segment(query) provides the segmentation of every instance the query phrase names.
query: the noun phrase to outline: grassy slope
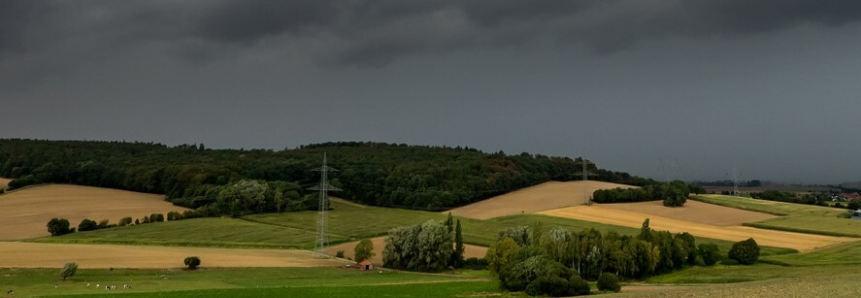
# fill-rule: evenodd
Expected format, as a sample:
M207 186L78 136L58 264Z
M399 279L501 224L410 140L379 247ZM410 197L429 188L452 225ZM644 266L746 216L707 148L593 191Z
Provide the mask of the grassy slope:
M234 219L222 218L202 218L170 222L145 224L85 232L79 232L59 237L48 237L35 240L39 242L72 243L102 243L121 244L190 246L264 248L306 248L313 245L316 234L311 230L304 230L266 225Z
M209 292L221 293L222 297L229 297L228 293L239 293L235 289L243 289L296 287L319 287L330 289L346 287L417 283L459 282L459 284L469 284L476 283L485 285L489 279L467 275L454 276L405 273L388 271L381 273L374 271L367 272L350 269L324 268L249 268L245 269L215 269L191 271L181 270L79 270L76 276L65 282L61 282L56 269L0 269L0 284L11 287L16 290L16 296L28 297L46 295L90 294L105 294L104 285L116 285L119 289L113 293L144 292L139 296L162 295L169 297L188 297L189 294L174 295L169 293L155 294L150 292L195 291L192 293ZM285 291L277 289L270 289L262 292L284 293ZM121 290L124 284L132 284L132 290ZM225 292L214 289L233 289ZM97 283L103 287L94 288Z
M716 195L708 195L706 196L695 196L695 200L707 203L741 209L781 215L781 217L745 224L753 227L814 234L819 234L832 236L861 237L861 221L852 220L838 217L844 215L848 212L843 209L797 204L759 200L740 197Z
M764 259L783 263L794 266L850 265L857 265L861 268L861 242L857 241L837 245L830 247L806 253L780 256L770 256Z
M487 295L494 297L522 297L523 295L503 293L499 293L499 286L497 282L485 281L483 282L455 282L440 284L401 284L366 286L312 287L244 289L226 289L152 293L129 294L121 295L123 297L185 298L190 297L223 297L227 298L240 297L308 297L343 298L412 297L432 298L455 297L483 297ZM107 294L100 295L84 295L62 296L57 297L115 297L119 295Z

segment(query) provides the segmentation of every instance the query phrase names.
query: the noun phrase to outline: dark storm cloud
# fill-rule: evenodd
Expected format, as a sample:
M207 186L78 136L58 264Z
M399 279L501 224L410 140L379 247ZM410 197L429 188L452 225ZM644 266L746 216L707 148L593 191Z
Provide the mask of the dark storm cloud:
M528 1L498 0L471 1L379 0L326 1L316 0L274 1L86 1L80 2L0 1L0 51L19 50L50 46L65 39L81 39L96 48L103 45L126 45L131 41L162 41L201 40L206 43L176 43L180 46L202 47L250 47L263 40L274 39L306 52L312 59L339 64L383 65L403 55L452 51L488 47L531 44L542 40L583 45L600 52L626 49L645 39L685 36L750 34L793 27L805 23L833 26L858 20L861 15L861 1L771 0L755 1L741 0L685 1L650 0ZM193 48L176 52L199 51Z

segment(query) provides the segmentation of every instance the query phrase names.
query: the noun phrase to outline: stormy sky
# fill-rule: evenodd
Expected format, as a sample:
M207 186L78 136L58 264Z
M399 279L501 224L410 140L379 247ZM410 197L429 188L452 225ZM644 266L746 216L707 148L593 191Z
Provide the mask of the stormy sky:
M727 179L735 166L745 179L811 183L837 183L861 179L861 1L769 0L676 1L668 0L519 1L344 0L257 1L239 0L191 1L4 1L0 1L0 137L59 139L151 141L169 144L202 143L214 148L284 148L325 141L376 141L428 145L471 146L488 152L531 153L588 158L603 167L658 179Z

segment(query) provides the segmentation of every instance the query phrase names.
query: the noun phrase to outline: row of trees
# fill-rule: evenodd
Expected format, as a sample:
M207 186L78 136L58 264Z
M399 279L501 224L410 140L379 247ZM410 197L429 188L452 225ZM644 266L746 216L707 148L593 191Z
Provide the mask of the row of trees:
M582 280L601 280L602 275L611 274L605 279L614 279L617 275L630 278L640 278L673 271L691 265L712 266L723 258L716 244L707 243L697 245L694 237L688 233L674 234L664 231L652 231L646 219L638 236L624 236L614 232L602 233L593 229L576 232L569 231L563 228L553 228L545 235L540 225L530 228L525 226L509 228L500 232L497 241L489 248L486 258L493 273L497 275L505 288L512 291L525 291L531 295L565 296L582 294L577 289ZM739 246L743 256L758 255L758 246L755 250L745 243Z
M79 232L90 231L115 227L120 226L132 225L132 217L124 217L116 224L110 224L108 218L97 222L90 219L83 219L76 228L70 226L70 222L64 218L52 218L46 225L49 233L53 236L59 236L79 231ZM198 211L187 210L181 213L177 211L169 211L166 218L164 214L156 213L134 220L135 225L159 222L180 220L194 218L200 216Z
M451 267L458 268L464 264L463 258L465 250L463 241L461 224L459 219L455 222L450 214L445 222L433 220L411 226L392 229L389 233L383 253L384 266L390 268L418 271L441 271ZM356 261L361 261L357 255Z
M675 207L683 206L687 199L691 190L684 182L677 180L667 183L656 183L639 188L626 188L604 189L596 190L593 194L593 201L599 203L612 203L652 201L663 200L664 206Z
M319 173L312 170L318 167L324 151L330 158L330 165L340 170L331 177L331 183L345 190L340 195L349 200L371 205L433 210L439 210L466 204L550 180L564 181L578 179L577 174L581 169L578 159L527 154L508 155L503 152L485 153L471 148L453 147L408 146L401 144L351 142L318 144L283 150L212 150L200 145L182 145L173 147L152 143L57 141L2 139L0 143L0 176L15 179L9 184L12 189L39 183L65 183L114 188L167 195L167 199L179 205L196 208L218 204L224 215L276 211L302 210L307 207L304 189L319 181ZM269 189L264 201L257 204L238 205L219 201L219 194L244 180L255 181L266 185ZM623 173L599 169L590 164L588 171L598 174L593 179L643 186L655 182Z

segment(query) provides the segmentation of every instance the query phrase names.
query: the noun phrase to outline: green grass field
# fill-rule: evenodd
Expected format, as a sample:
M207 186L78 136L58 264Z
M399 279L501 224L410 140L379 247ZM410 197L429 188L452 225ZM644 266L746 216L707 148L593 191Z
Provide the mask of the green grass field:
M101 230L75 233L59 237L47 237L34 240L38 242L63 243L100 243L142 245L164 245L257 248L291 248L308 249L314 246L317 213L309 211L246 216L240 219L220 218L205 218L113 228ZM332 243L345 242L384 235L392 228L420 223L430 219L444 220L447 214L409 210L359 206L333 201L329 219L330 239ZM640 233L638 229L542 215L523 214L486 220L461 218L465 243L488 246L496 239L498 231L507 227L542 224L545 231L555 227L563 227L573 231L594 228L603 232L614 231L624 235L633 235ZM718 244L722 251L728 251L733 242L698 237L698 241ZM791 249L763 247L763 255L785 254L795 252Z
M237 219L221 218L200 218L197 219L119 227L87 232L79 232L60 237L48 237L37 239L36 242L67 243L100 243L142 245L163 245L186 246L261 248L312 248L316 234L313 225L310 229L298 229L260 224ZM336 236L331 236L334 241L344 240Z
M848 211L844 209L759 200L741 197L718 195L700 195L692 199L699 201L734 208L780 215L780 217L752 223L746 223L745 225L758 228L779 230L793 232L848 237L861 237L861 222L841 217L846 215Z
M229 289L223 295L239 289L249 289L268 288L274 292L284 291L275 288L305 288L314 287L324 289L332 289L350 287L364 287L424 283L451 283L466 284L477 283L486 285L492 280L481 274L469 274L453 275L406 273L389 271L361 271L353 269L329 268L238 268L234 269L203 269L194 271L182 270L79 270L75 276L64 282L60 278L57 269L0 269L0 286L14 289L17 297L82 294L105 294L104 285L115 285L119 289L109 293L147 293L141 295L153 295L153 292L194 291L175 297L187 297L204 289L210 290ZM132 290L122 290L124 284L132 284Z

